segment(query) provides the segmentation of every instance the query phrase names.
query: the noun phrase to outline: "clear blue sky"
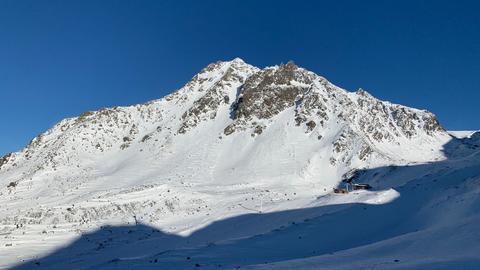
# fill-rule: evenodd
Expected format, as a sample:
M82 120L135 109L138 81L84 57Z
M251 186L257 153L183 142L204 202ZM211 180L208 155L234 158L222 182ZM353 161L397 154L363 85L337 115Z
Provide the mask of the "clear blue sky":
M351 91L361 87L382 99L432 111L447 129L480 129L480 15L480 1L341 1L173 1L98 1L0 0L0 154L20 149L31 139L63 118L77 115L84 111L110 106L140 103L163 96L180 87L209 62L242 57L246 62L262 67L292 60L298 64L324 76L334 83Z

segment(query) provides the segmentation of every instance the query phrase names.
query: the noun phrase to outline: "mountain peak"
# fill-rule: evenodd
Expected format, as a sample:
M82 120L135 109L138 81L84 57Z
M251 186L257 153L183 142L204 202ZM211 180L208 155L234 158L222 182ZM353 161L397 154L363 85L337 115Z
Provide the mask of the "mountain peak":
M245 64L246 62L242 59L238 57L237 57L232 60L228 62L237 63L241 63Z
M277 66L260 69L247 64L240 57L227 62L218 61L210 64L181 89L158 101L130 107L119 107L88 113L77 118L64 120L42 135L20 153L14 153L7 159L2 160L2 169L19 162L30 163L29 159L44 160L52 166L62 164L65 160L74 161L69 155L77 155L79 150L92 154L112 151L116 149L124 150L139 141L157 136L167 136L168 140L174 140L171 136L180 135L188 137L190 133L207 132L203 129L212 125L216 127L212 132L228 136L242 136L246 131L253 136L257 136L266 131L273 125L283 125L289 129L298 129L314 138L323 138L331 133L354 137L363 142L363 148L373 149L376 143L383 142L397 143L401 146L404 139L428 139L435 136L443 136L443 130L433 114L378 100L360 88L354 96L314 73L298 67L293 61ZM74 134L86 143L78 144L79 138L72 137ZM167 125L169 132L164 133ZM76 149L73 154L71 149Z
M297 69L298 67L293 60L289 60L287 63L287 64L281 66L283 66L287 69Z
M360 89L356 94L345 91L312 72L299 67L292 62L262 69L250 66L238 58L227 62L215 62L206 67L181 89L159 100L133 106L109 108L85 113L75 118L63 120L36 138L24 150L0 158L0 206L0 224L4 224L3 233L20 240L7 249L23 245L25 250L34 237L46 237L51 234L22 233L25 225L55 231L55 237L60 234L74 237L78 231L84 231L98 224L144 222L169 229L171 233L188 233L227 215L239 215L266 205L272 209L286 208L320 200L341 198L329 193L340 184L345 173L363 168L375 168L392 164L435 161L443 158L443 145L452 138L442 130L434 116L430 113L378 100ZM391 179L373 175L376 187ZM472 138L467 146L473 149L478 146L478 138ZM384 200L382 192L378 195L373 201ZM362 198L353 193L343 198ZM290 215L283 221L291 223Z

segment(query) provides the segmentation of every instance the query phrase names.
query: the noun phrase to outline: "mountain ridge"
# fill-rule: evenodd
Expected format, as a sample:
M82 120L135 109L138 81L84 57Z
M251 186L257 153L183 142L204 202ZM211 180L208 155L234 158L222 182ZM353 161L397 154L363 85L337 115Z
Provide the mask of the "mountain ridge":
M192 104L190 108L186 108L182 115L182 126L178 129L178 133L185 133L187 129L209 118L215 118L217 108L223 102L233 108L240 107L230 113L234 114L238 112L240 116L234 115L234 122L239 118L244 118L248 113L246 103L239 103L237 98L244 99L243 90L238 89L237 93L224 93L225 86L232 88L243 86L243 81L250 79L252 75L261 76L264 71L272 71L281 70L288 69L292 72L298 71L305 78L310 76L309 84L312 84L312 76L326 86L327 90L344 91L340 102L348 102L357 101L360 107L367 103L376 103L370 114L381 112L387 106L400 108L393 112L397 122L397 126L402 126L400 132L407 136L411 136L415 129L409 118L416 118L418 113L426 120L425 129L427 133L431 131L445 131L440 125L434 115L424 110L418 110L392 103L378 100L365 91L361 89L353 94L335 86L322 77L298 67L292 61L284 65L269 67L261 70L246 63L238 57L231 61L212 63L191 79L185 86L163 98L136 105L121 107L104 108L97 111L88 111L77 117L68 118L61 121L53 127L32 140L26 148L20 151L28 153L28 149L37 144L39 140L45 137L57 127L62 131L74 125L80 124L96 115L101 122L103 116L118 113L120 118L127 110L150 107L140 113L147 114L158 114L158 106L165 101L173 101L177 106L189 100ZM320 117L328 117L326 113L317 111L317 123L312 120L307 120L303 110L309 110L308 106L319 106L325 110L325 105L321 103L320 99L327 100L322 96L307 97L310 104L299 108L295 108L296 115L295 119L297 126L308 122L307 129L313 129L318 125L324 125L324 119ZM279 94L290 91L278 91L268 103L273 105L282 104L273 114L267 115L266 111L262 111L262 107L266 110L274 109L268 106L255 107L251 112L259 114L254 117L266 118L274 116L286 109L293 106L293 102L304 102L294 99L299 98L297 93L290 93L289 100L277 100ZM379 141L385 137L389 138L392 134L377 132L372 135ZM236 123L232 123L224 129L224 134L229 135ZM258 85L249 88L247 81L247 94L252 93L251 89L259 89ZM253 126L256 134L261 132L262 126ZM121 145L126 148L130 139L125 138L125 142ZM135 127L128 132L132 135L137 132ZM291 87L298 92L303 86ZM241 74L237 69L244 69L245 74ZM287 78L284 73L277 78ZM368 126L369 131L373 130L373 126ZM395 136L400 136L397 129ZM405 124L400 121L407 121ZM213 79L214 83L210 83Z
M398 199L397 185L412 179L410 175L405 179L390 178L390 166L402 167L417 166L425 170L423 164L446 163L448 157L463 157L466 151L474 157L477 143L476 138L458 142L444 130L432 113L376 99L364 90L349 92L334 85L326 79L291 62L259 69L238 58L231 61L212 63L203 69L181 88L163 98L131 106L108 108L86 112L77 117L64 119L34 139L22 150L0 159L0 215L0 233L8 234L12 252L24 252L27 261L40 252L51 250L85 232L107 224L146 224L171 234L187 236L217 221L249 213L267 213L286 210L351 203L385 204ZM339 186L345 174L376 170L380 172L360 175L360 180L372 185L374 190L338 197L332 194L332 189ZM244 237L274 229L278 224L272 223L253 232L238 232ZM0 255L0 260L11 266L17 258ZM44 236L43 230L56 235L44 243L37 240ZM25 242L38 246L38 250L27 250ZM295 219L308 218L300 215Z

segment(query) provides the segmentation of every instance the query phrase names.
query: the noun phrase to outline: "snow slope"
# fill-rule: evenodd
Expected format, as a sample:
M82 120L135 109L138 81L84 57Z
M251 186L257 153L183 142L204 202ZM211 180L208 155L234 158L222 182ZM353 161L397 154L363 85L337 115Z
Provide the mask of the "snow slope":
M477 131L448 131L449 134L455 137L460 139L467 138L468 138L476 132Z
M182 88L161 99L134 106L109 108L64 120L36 138L23 150L0 158L0 268L28 268L64 269L66 264L75 269L110 268L142 268L185 269L200 267L210 269L243 267L272 269L291 268L317 269L320 264L327 269L365 269L420 268L437 269L445 260L446 269L455 269L461 264L467 267L478 265L479 257L472 251L480 247L478 235L473 228L478 225L479 141L476 134L462 140L450 136L431 113L379 100L362 90L352 93L336 87L325 79L292 63L259 69L238 59L210 64ZM339 185L344 175L354 173L359 181L368 182L375 188L371 191L359 191L344 195L333 194L332 189ZM422 259L416 251L434 244ZM452 244L440 244L447 234ZM461 244L471 252L459 251Z

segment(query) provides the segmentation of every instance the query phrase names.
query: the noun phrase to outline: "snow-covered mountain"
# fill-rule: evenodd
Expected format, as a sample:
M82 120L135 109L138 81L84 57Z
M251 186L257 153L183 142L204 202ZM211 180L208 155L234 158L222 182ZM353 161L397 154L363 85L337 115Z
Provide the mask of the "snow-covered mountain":
M452 138L440 125L432 113L378 100L363 90L347 92L314 73L290 63L260 69L238 59L210 64L183 87L164 98L135 106L107 108L64 120L34 139L21 151L0 158L0 252L0 268L8 268L26 260L24 267L61 268L67 264L75 268L156 267L158 263L173 269L196 267L213 268L265 264L272 269L300 267L316 269L328 259L332 269L358 269L374 262L369 260L352 268L338 266L341 258L347 258L361 247L369 251L374 244L391 248L399 243L391 238L413 232L404 228L423 228L433 234L438 232L426 225L434 218L442 219L437 205L453 208L442 192L452 197L459 196L471 203L467 206L455 205L455 211L463 211L466 227L473 226L480 218L466 210L480 209L474 195L479 193L480 140L475 134L463 139ZM313 220L328 232L337 227L350 238L315 242L311 236L305 244L291 245L297 250L306 250L316 243L323 252L309 254L286 249L261 256L251 247L262 246L262 250L281 245L289 246L289 236L306 233L313 228L307 221ZM332 195L332 189L340 184L344 176L352 174L373 186L373 191L358 191L343 195ZM88 231L96 240L59 256L43 257L80 237L80 242ZM358 205L383 205L367 219L358 215ZM420 194L410 188L424 183L433 180L431 191ZM443 179L447 173L457 174L454 183L460 187L450 194L448 179ZM116 236L104 235L101 228L107 225L120 226ZM348 252L337 258L323 259L332 251ZM199 262L183 259L183 254L200 257ZM142 234L149 229L162 231L162 235ZM396 218L384 218L386 206ZM476 237L474 248L480 248L478 233L469 237ZM386 237L377 239L370 226ZM384 233L394 226L400 234ZM367 255L373 260L383 258L380 251L378 256ZM338 223L324 220L339 216ZM124 235L121 226L131 226ZM345 232L345 221L353 227ZM398 218L412 225L400 224ZM446 221L441 226L454 226ZM374 269L390 268L390 264ZM480 262L474 255L472 263ZM255 213L252 218L240 218ZM243 225L235 227L235 220ZM403 265L398 261L392 267Z

